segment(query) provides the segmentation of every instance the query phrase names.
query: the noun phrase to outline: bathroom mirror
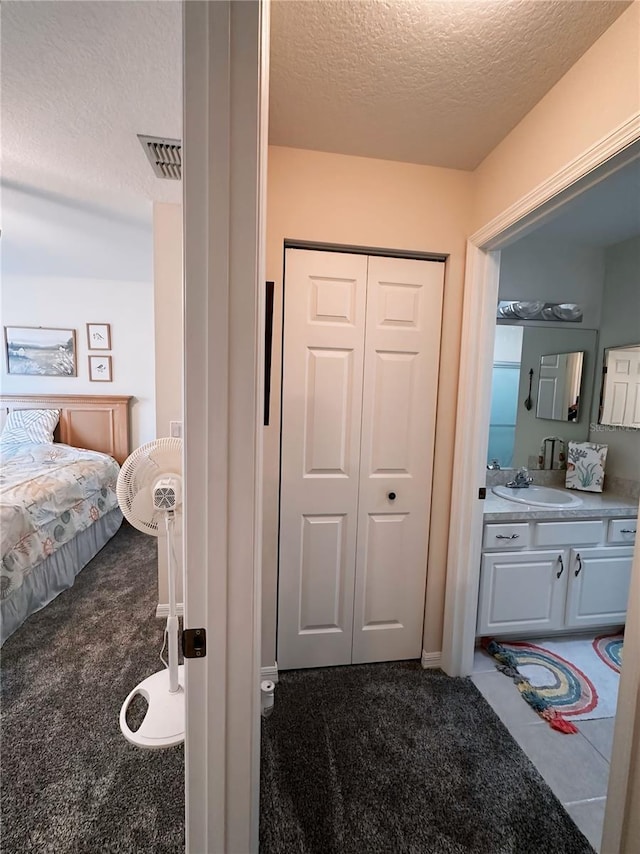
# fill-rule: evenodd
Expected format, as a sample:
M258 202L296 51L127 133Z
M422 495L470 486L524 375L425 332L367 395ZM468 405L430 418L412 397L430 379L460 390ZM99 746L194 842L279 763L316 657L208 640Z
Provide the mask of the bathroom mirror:
M582 382L584 359L584 351L577 352L545 354L541 356L539 365L536 416L540 419L568 422L578 422L580 414L580 393Z
M560 437L565 441L587 441L590 427L598 333L592 329L521 326L498 321L496 330L487 465L492 466L495 460L501 469L524 467L537 469L543 441L551 435ZM562 424L552 423L545 417L538 417L538 411L552 413L553 385L558 400L562 399L558 372L562 361L566 362L564 369L571 391L576 388L576 374L580 373L582 381L577 383L578 392L570 402L562 403L562 412L566 415ZM579 411L569 413L569 406L577 402ZM582 358L566 359L570 354L577 354ZM545 380L540 388L540 377Z
M600 424L640 429L640 344L605 349L600 412Z

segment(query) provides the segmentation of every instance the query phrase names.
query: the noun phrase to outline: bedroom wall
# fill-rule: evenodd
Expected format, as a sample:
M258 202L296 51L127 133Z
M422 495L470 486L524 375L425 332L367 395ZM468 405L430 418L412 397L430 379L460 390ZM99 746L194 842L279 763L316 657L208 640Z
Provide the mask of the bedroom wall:
M155 437L154 374L154 341L151 282L146 283L93 279L67 279L53 276L37 277L11 275L3 277L1 311L2 325L68 327L76 329L77 364L78 377L39 377L7 375L4 357L0 379L3 393L92 394L134 394L131 404L131 449ZM89 321L111 323L113 382L90 382L88 371L88 351L85 324Z
M151 204L145 203L130 217L125 218L102 207L82 205L68 198L9 183L2 188L2 289L0 297L0 321L2 325L68 327L76 330L78 377L33 377L7 374L6 354L1 358L0 383L3 393L131 394L131 448L155 438L154 304L153 300ZM111 323L113 381L109 383L89 381L86 322Z

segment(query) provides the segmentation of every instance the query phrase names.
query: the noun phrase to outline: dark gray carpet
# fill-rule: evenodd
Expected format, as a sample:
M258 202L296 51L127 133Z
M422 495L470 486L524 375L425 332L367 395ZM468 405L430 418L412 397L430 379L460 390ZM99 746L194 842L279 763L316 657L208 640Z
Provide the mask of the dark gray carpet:
M591 849L538 774L469 680L453 680L409 662L284 673L277 689L274 715L263 723L261 854L468 854L589 854ZM3 854L43 852L54 854L171 854L184 851L184 754L181 748L157 752L142 751L126 743L117 723L121 703L133 686L159 668L163 622L156 619L156 541L125 525L78 577L74 587L27 621L2 647L1 797Z
M143 854L184 852L184 749L145 752L127 743L120 732L118 719L121 702L138 682L163 666L158 659L165 622L156 619L157 589L156 540L125 525L80 574L73 587L31 618L7 641L0 652L2 667L1 781L2 811L2 854L22 854L26 852Z
M424 671L417 662L396 663L282 673L272 717L262 722L261 854L428 854L592 854L591 847L566 814L562 806L470 680L449 678L438 671Z

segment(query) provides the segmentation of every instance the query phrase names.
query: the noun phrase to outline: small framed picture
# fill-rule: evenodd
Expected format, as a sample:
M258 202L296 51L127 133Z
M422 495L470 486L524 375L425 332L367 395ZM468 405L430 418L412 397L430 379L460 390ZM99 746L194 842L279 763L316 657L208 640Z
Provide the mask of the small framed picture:
M87 337L89 350L111 350L111 341L110 324L98 323L87 323Z
M112 358L110 355L106 356L99 356L89 355L89 379L93 382L99 381L104 382L112 382Z

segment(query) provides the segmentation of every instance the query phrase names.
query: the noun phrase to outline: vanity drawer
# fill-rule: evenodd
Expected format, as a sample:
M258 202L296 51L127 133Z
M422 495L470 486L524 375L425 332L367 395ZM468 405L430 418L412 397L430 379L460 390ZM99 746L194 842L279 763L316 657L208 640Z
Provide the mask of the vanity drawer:
M485 525L483 546L486 549L511 549L525 547L529 546L530 542L529 523L488 524Z
M604 522L600 520L590 520L586 521L574 521L540 522L535 524L533 535L533 545L538 547L592 544L598 544L604 542Z
M637 519L616 519L609 521L607 542L612 543L634 543L636 538L637 524Z

